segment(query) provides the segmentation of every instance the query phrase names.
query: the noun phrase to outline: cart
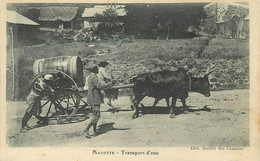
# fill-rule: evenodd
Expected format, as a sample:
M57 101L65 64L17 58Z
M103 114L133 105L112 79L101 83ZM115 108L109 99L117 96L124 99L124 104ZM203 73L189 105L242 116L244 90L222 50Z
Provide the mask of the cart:
M83 115L76 115L79 108L84 108L88 106L88 105L84 99L87 96L88 92L87 90L83 90L84 83L83 74L83 66L81 61L78 56L64 56L62 57L54 57L43 59L39 59L34 62L33 70L35 74L31 80L29 87L29 91L33 85L39 78L43 78L47 74L53 75L54 79L52 86L55 92L53 94L43 98L40 101L40 109L48 108L44 114L42 113L41 115L46 115L44 117L48 119L57 120L57 123L70 123L73 119L78 121L87 118ZM111 86L110 88L116 89L125 88L132 88L134 84L123 84L125 85Z

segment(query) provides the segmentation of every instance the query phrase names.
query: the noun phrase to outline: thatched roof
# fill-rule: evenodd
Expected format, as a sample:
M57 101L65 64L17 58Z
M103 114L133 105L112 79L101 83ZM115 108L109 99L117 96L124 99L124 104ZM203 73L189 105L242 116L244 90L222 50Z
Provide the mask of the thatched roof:
M39 24L27 18L22 15L17 13L18 12L12 11L7 11L7 21L8 23L17 24L32 25L39 25Z
M44 7L40 9L39 21L55 21L59 20L64 21L70 21L75 17L77 13L78 7Z
M249 15L248 15L243 19L245 20L249 20Z
M125 7L126 6L120 5L116 6L94 6L94 8L85 8L84 13L83 11L82 17L89 18L89 17L93 17L97 14L103 14L104 11L108 9L112 9L115 10L118 16L126 16L126 12Z
M221 2L212 2L205 6L204 7L205 10L208 16L212 16L212 17L216 15L217 17L216 23L219 23L230 22L232 18L233 19L234 16L237 16L242 19L246 17L247 16L249 12L249 8L248 3L241 3L231 2L227 3Z
M224 4L233 6L245 8L249 8L249 4L247 3L232 2L226 2L228 3L221 2ZM204 8L207 8L212 6L213 5L217 4L219 2L212 2L204 6Z

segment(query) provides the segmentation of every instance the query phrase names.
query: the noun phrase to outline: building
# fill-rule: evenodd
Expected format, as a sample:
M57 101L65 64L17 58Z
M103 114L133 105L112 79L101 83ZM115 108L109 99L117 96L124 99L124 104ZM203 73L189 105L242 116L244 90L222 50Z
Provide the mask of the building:
M6 66L8 70L7 69L6 78L6 90L7 88L6 96L7 100L15 100L19 98L20 88L20 76L19 74L25 69L19 68L18 69L19 59L19 55L15 54L14 49L15 48L19 46L22 46L27 45L28 41L34 41L35 36L36 32L38 29L39 24L20 14L14 11L7 11L7 25L6 29L7 43L6 51L7 57L7 61Z
M7 11L7 33L8 43L10 38L12 37L14 47L26 45L30 45L27 43L34 42L36 38L37 37L33 34L37 34L39 28L39 24L28 18L14 11ZM6 44L9 45L10 45L10 43Z
M212 22L214 22L215 26L216 34L223 37L232 38L248 38L249 32L249 22L248 24L249 18L249 8L248 3L237 3L233 2L229 3L216 2L212 2L204 6L204 9L206 13L207 17L208 20L212 19L211 23Z
M82 17L84 21L84 28L88 28L97 27L100 22L96 17L98 15L103 15L103 13L107 10L111 10L115 12L113 13L116 13L117 18L118 16L119 21L123 22L124 17L126 16L126 12L125 7L124 5L97 5L92 8L85 8L84 13L83 11Z
M41 7L38 19L39 24L40 23L42 31L43 30L54 30L54 31L58 29L66 29L70 30L79 29L81 28L82 21L78 16L78 7Z

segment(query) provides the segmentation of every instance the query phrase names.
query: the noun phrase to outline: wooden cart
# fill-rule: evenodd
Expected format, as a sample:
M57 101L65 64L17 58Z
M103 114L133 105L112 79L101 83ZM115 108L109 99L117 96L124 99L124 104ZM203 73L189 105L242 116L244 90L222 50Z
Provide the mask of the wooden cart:
M48 108L47 112L46 112L44 117L48 118L57 119L57 123L62 123L70 121L74 117L77 112L79 108L83 108L87 106L87 103L83 100L87 95L88 91L83 89L84 84L83 73L83 68L81 60L78 56L65 56L61 57L55 57L43 59L39 59L34 62L33 70L35 75L31 80L29 87L29 91L35 82L39 78L43 78L47 74L53 74L54 80L52 86L54 88L55 94L45 97L40 100L40 109L44 108ZM122 88L129 88L133 87L133 84L127 84L123 85L115 86L109 88L117 89Z

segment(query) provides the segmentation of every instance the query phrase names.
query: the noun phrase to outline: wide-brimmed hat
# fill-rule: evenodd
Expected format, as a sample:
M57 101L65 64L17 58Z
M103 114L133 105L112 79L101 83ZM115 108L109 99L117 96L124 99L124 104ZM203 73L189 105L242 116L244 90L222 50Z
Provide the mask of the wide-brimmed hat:
M108 63L110 62L104 61L101 62L97 65L103 67L104 67L110 64Z
M83 69L90 70L95 66L97 66L95 62L91 61L89 61L89 63L88 61L84 67L85 68Z
M46 74L44 77L45 80L53 80L54 78L53 79L53 75L49 74Z
M97 66L93 66L90 70L90 72L97 74L98 72L98 67Z

